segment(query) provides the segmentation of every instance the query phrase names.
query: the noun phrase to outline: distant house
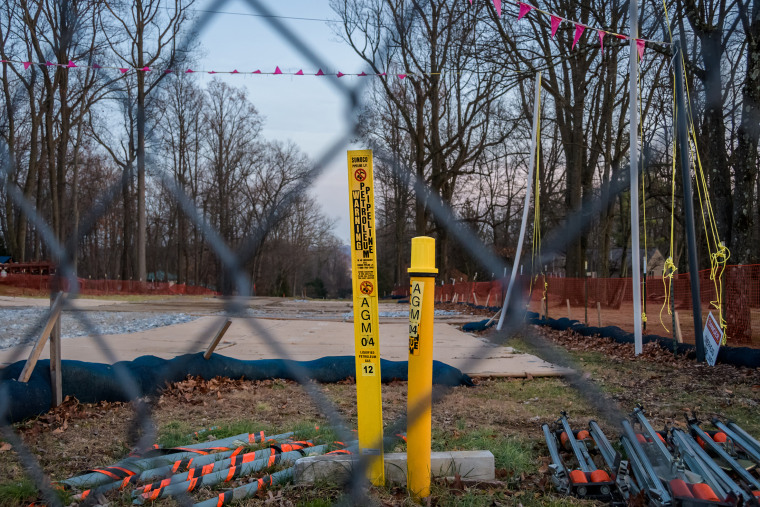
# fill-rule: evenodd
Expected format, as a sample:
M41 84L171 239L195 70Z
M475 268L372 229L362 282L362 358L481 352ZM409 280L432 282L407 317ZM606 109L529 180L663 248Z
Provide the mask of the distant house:
M149 272L146 276L146 280L150 282L177 282L177 275L170 273L165 273L162 269L155 272L157 273Z

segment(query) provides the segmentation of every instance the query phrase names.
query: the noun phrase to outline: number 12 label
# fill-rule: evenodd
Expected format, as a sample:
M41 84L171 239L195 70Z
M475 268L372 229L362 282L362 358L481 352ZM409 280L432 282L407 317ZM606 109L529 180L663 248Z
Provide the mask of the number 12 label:
M365 376L375 376L374 364L370 363L364 363L362 367L362 375Z

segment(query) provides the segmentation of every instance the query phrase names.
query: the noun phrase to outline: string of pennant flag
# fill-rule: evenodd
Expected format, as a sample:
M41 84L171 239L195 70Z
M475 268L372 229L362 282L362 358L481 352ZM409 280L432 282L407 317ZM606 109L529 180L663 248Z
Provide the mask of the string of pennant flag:
M274 71L269 72L258 69L253 71L240 71L236 69L229 71L223 71L196 69L161 69L146 67L139 68L133 67L104 66L94 63L90 65L82 65L70 60L67 64L48 61L44 62L38 62L4 59L0 61L3 65L12 64L21 64L27 71L31 66L50 67L58 67L70 69L113 70L119 71L123 75L129 72L154 72L190 74L194 73L217 74L250 75L280 75L303 76L334 76L338 78L349 76L365 77L369 76L380 77L396 77L403 81L407 76L424 75L433 75L441 73L422 73L418 72L392 73L387 72L377 73L344 73L339 71L327 73L320 69L315 73L306 73L301 69L295 72L283 72L278 65ZM629 40L631 36L600 28L589 26L580 22L568 19L519 0L513 1L518 7L517 18L518 22L533 11L550 17L551 37L554 38L560 26L564 22L574 25L574 34L571 48L574 49L587 29L597 33L601 49L604 49L604 40L607 35L622 40ZM643 59L645 49L647 44L671 45L669 42L640 38L636 38L635 43L639 57ZM501 18L502 10L502 0L492 0L497 14Z
M43 63L38 62L2 59L0 63L5 64L16 64L23 65L24 70L28 70L31 66L48 67L58 67L70 69L117 70L122 74L126 74L131 71L138 72L154 72L191 74L195 73L218 74L259 75L280 75L303 76L334 76L338 78L349 76L365 77L370 76L394 76L402 80L408 76L417 75L437 75L441 73L391 73L387 72L377 73L367 73L363 71L359 73L345 73L338 71L334 73L324 72L321 68L315 73L306 73L301 69L296 72L290 72L282 71L278 65L274 71L263 71L259 69L252 71L240 71L236 69L229 71L220 71L186 68L188 69L161 69L146 67L140 68L130 67L102 66L97 64L87 65L79 65L73 61L69 61L68 64L47 61Z
M534 11L550 17L551 29L551 36L553 39L561 23L566 22L575 26L572 48L574 49L576 45L580 40L587 29L598 32L597 33L602 50L604 46L604 39L607 35L623 40L629 40L630 36L601 28L589 26L574 20L571 20L522 1L513 2L518 6L517 19L519 21L529 13ZM663 41L641 38L635 38L635 42L639 58L643 58L644 53L647 43L663 45L670 45L671 43ZM498 16L501 17L502 13L502 0L492 0ZM469 0L471 5L473 0Z

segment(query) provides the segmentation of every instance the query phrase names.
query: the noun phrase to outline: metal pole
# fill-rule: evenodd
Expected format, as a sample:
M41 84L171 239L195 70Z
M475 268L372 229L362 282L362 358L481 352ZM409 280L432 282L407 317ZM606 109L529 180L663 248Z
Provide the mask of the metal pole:
M532 185L535 166L539 120L539 112L541 79L542 75L539 71L536 75L533 118L533 126L531 144L529 167L523 213L521 228L511 274L501 314L496 328L499 332L502 328L505 317L517 274L517 268L520 263L520 259L524 238L528 216Z
M630 58L629 79L630 89L629 112L630 142L630 202L631 224L631 257L634 322L635 354L638 355L642 353L642 329L640 271L639 258L640 254L639 235L638 189L638 55L636 40L638 36L638 0L631 0L629 6L629 13L631 21L630 38Z
M692 297L692 307L695 332L694 338L698 362L705 362L704 344L702 338L702 321L696 240L689 159L688 150L687 125L687 112L683 84L683 72L680 39L674 43L676 83L678 149L682 175L684 198L684 209L686 221L685 225Z

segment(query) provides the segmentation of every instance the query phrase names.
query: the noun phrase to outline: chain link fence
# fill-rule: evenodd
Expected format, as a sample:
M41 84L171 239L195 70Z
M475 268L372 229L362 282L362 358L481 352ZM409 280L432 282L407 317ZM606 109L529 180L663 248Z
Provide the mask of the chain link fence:
M271 230L295 199L306 191L333 160L342 160L347 144L356 136L358 112L362 107L366 80L330 79L331 84L340 92L346 106L343 134L321 154L283 200L259 222L254 233L246 237L239 248L231 249L215 226L208 221L170 174L161 170L150 151L145 153L147 165L154 167L152 175L166 187L189 221L202 230L208 244L240 298L225 299L225 313L219 316L217 324L230 317L245 316L246 298L252 295L251 277L245 268L246 262L254 256L262 238ZM71 313L88 332L93 344L115 365L120 359L85 312L75 312L72 301L82 294L108 293L126 282L90 282L77 279L74 262L78 240L86 235L93 225L111 209L134 174L134 166L125 169L123 178L100 195L96 203L80 220L77 229L79 235L64 242L57 240L53 228L30 201L14 185L7 188L8 196L42 235L46 248L57 260L58 279L51 279L51 298L60 290L65 291L61 310ZM375 158L390 168L402 179L412 178L415 198L425 203L435 221L447 230L451 238L488 272L501 273L510 267L469 229L461 226L456 214L420 180L414 178L412 170L391 154L376 149ZM552 345L524 323L521 311L528 301L529 293L522 293L522 300L515 300L502 331L492 336L492 340L503 345L517 333L529 341L542 358L560 366L574 366L576 373L567 376L567 382L581 392L602 417L614 424L622 418L613 405L606 403L598 387L584 378L582 369L573 363L564 351ZM542 262L561 251L589 228L600 211L629 186L623 177L606 195L566 218L565 225L545 236ZM148 448L155 443L156 431L149 401L142 397L138 381L127 369L116 367L115 372L124 391L132 401L134 435L131 444L138 448ZM13 446L27 474L41 493L45 504L60 505L51 480L39 465L38 452L23 441L8 422L2 424L2 437ZM349 442L353 437L342 410L324 394L297 362L288 362L287 367L341 439ZM252 11L266 19L270 26L310 64L316 68L327 68L326 59L304 38L274 16L263 1L247 0L246 4ZM223 10L229 2L218 0L196 19L189 35L177 49L178 54L193 46L216 16L213 11ZM262 338L269 346L272 356L289 359L288 352L258 320L247 318L246 322L250 332ZM500 285L495 291L489 284L488 290L467 286L465 297L470 298L473 292L482 304L490 297L490 305L497 306L503 296ZM352 486L347 493L354 504L365 504L363 484L364 471L362 466L354 468ZM15 171L14 160L8 155L8 146L0 146L0 171L7 176ZM0 418L5 416L9 402L7 389L0 385ZM34 330L43 327L53 311L40 308ZM187 344L187 351L192 352L210 340L213 329L209 329L200 342ZM387 423L389 433L405 427L408 421L401 419ZM143 121L144 135L148 139L157 134L147 124ZM190 496L181 494L177 498L182 505L192 503ZM445 390L435 390L434 404L445 396ZM48 287L48 279L35 278L40 288ZM438 299L451 298L446 286ZM11 276L12 283L25 284L24 279ZM413 8L408 11L409 21L417 14ZM193 293L189 287L184 291L177 287L176 293ZM125 96L125 107L134 107ZM144 116L146 111L136 110L137 116ZM33 341L35 337L31 332L26 341ZM557 293L550 281L552 297ZM384 53L392 51L393 47L386 47ZM13 360L23 360L19 353Z

